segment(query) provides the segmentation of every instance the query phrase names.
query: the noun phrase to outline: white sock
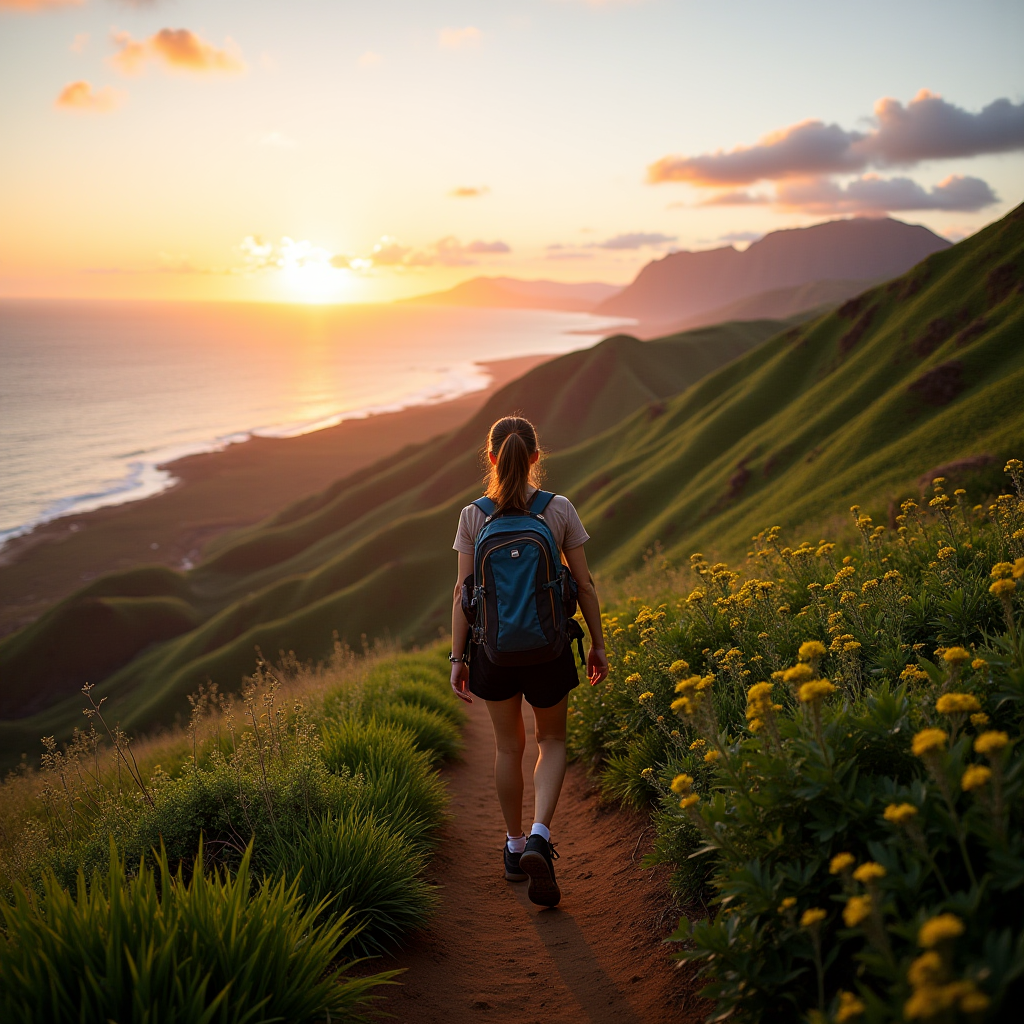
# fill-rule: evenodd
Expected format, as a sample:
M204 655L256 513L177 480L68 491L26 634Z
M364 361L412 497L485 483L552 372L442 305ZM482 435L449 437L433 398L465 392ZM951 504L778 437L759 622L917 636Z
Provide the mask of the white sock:
M525 849L527 838L524 833L517 837L507 836L506 842L509 852L516 854L521 854Z
M539 835L547 841L550 841L550 829L541 822L535 822L532 827L531 831L531 835Z

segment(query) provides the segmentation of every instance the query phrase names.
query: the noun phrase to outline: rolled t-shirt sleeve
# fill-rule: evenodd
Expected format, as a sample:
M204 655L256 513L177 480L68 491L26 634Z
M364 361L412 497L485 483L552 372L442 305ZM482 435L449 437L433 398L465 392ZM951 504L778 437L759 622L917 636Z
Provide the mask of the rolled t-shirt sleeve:
M475 517L472 513L480 511L474 506L468 506L462 510L453 549L459 553L474 554L475 538L479 528L474 521Z
M575 508L568 499L564 499L566 526L562 545L563 551L581 546L590 539Z

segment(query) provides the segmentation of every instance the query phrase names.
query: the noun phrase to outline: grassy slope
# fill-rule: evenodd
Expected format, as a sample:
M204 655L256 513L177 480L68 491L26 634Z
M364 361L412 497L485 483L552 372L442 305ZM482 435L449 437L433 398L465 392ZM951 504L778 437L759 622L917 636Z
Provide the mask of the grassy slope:
M969 240L929 258L905 276L865 293L828 316L789 329L751 350L758 324L727 325L741 358L705 377L721 360L721 328L645 344L621 337L539 368L505 389L461 430L360 473L222 544L187 580L193 606L204 620L197 628L147 649L98 685L133 729L164 720L183 708L184 696L209 677L230 688L251 668L256 643L268 654L292 648L301 658L324 656L335 628L350 642L391 632L404 640L429 638L446 625L452 564L450 545L459 508L477 492L476 451L492 418L519 407L537 421L553 453L548 461L549 484L574 499L592 535L591 562L607 573L625 573L656 540L684 555L695 547L734 555L769 518L785 525L816 524L848 498L880 504L912 491L920 473L965 457L1012 454L1024 432L1024 207ZM0 749L32 749L38 734L67 732L80 703L73 697L34 717L0 725ZM0 671L5 672L6 643L0 646Z
M328 652L333 629L357 645L361 633L379 637L391 629L406 637L431 637L444 622L450 546L459 507L474 496L479 478L477 451L491 421L517 408L537 421L549 449L566 449L616 423L640 407L658 411L663 401L761 343L781 327L775 320L705 328L645 344L623 335L545 364L500 391L471 422L451 434L404 451L299 502L264 523L220 540L200 567L185 576L162 568L107 575L58 605L30 627L0 642L0 677L5 683L4 715L22 714L50 703L46 710L0 725L0 759L35 749L39 734L64 735L81 720L79 688L84 681L100 682L98 694L110 697L122 722L135 728L164 720L183 708L183 696L209 676L231 688L252 668L254 643L270 654L283 648L316 658ZM98 601L104 611L123 598L138 602L142 627L133 631L123 606L112 630L99 620Z
M874 289L823 319L783 334L669 403L669 413L653 424L636 415L613 431L580 447L557 479L570 494L585 492L598 475L608 483L580 506L594 536L594 556L607 572L635 566L638 554L658 539L670 550L703 546L735 554L768 519L791 525L817 523L848 499L868 499L879 505L916 489L915 478L931 468L973 456L1009 454L1024 434L1024 261L1024 207L956 248L933 255L904 277Z

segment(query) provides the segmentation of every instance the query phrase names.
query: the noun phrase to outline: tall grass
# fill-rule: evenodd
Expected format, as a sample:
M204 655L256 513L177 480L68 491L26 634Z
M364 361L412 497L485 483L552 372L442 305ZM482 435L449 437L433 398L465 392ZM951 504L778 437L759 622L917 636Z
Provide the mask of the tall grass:
M0 1018L6 1022L69 1024L86 1021L148 1022L157 1020L185 1024L229 1024L286 1021L362 1020L372 989L389 981L394 972L354 978L340 962L356 934L345 913L318 923L323 907L303 902L296 882L252 879L247 850L235 872L205 871L200 851L186 881L180 868L173 873L164 852L157 855L154 868L142 861L135 876L130 876L111 841L107 873L96 870L89 879L80 871L73 893L51 872L44 872L38 893L15 884L12 903L0 903L5 935L0 940Z
M48 741L39 771L21 771L0 787L0 901L5 933L0 939L0 1020L35 1019L36 991L47 991L49 1020L149 1020L147 1006L161 1006L161 1019L227 1021L349 1019L388 973L355 981L326 971L335 960L391 951L425 921L435 903L434 891L421 876L447 801L435 764L457 748L460 709L451 708L447 662L440 650L408 655L378 652L361 661L339 647L331 665L311 669L287 660L275 668L262 661L237 698L205 689L195 696L188 726L136 743L111 726L106 708L96 704L93 726L63 749ZM384 719L404 715L420 725L418 733Z

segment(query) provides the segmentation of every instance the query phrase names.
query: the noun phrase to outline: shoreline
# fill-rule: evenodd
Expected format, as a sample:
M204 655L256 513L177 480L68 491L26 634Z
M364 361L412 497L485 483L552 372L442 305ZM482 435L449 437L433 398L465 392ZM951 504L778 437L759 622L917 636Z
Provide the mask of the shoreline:
M145 564L160 564L185 571L201 559L204 547L216 537L267 518L294 501L321 490L333 482L404 448L449 431L467 420L501 387L554 356L546 354L477 363L491 378L486 387L445 401L408 406L398 411L374 413L289 437L254 435L212 451L188 455L156 467L171 474L174 482L154 494L85 511L60 515L8 540L0 551L0 639L37 619L48 607L103 573Z

